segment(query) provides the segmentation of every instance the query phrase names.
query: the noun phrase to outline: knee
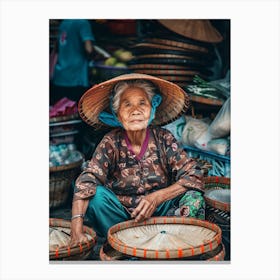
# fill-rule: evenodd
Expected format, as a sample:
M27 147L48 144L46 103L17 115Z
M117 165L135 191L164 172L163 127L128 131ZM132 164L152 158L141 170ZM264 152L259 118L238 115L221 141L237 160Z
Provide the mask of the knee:
M183 216L192 217L194 218L205 219L205 201L202 193L201 193L197 191L191 190L186 192L180 200L179 203L180 215Z
M88 208L93 209L100 209L101 207L106 205L107 197L108 199L108 192L109 192L105 187L101 186L97 186L95 195L93 197L90 201L88 207Z

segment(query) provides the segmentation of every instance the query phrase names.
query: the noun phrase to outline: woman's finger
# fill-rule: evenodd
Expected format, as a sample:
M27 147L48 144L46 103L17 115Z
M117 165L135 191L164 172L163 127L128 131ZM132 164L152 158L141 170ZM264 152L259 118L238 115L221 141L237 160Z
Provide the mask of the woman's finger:
M147 212L146 214L146 218L150 218L153 214L155 212L156 208L152 207L150 207Z
M141 200L138 205L131 214L132 219L133 218L137 216L138 214L142 209L145 202L142 200Z
M139 215L141 220L143 220L151 217L154 212L156 209L156 204L153 202L151 202L147 200L145 200L145 203L142 210Z
M144 204L141 211L140 212L136 217L135 220L137 222L143 221L146 217L146 215L150 205L148 204L150 203L144 203Z

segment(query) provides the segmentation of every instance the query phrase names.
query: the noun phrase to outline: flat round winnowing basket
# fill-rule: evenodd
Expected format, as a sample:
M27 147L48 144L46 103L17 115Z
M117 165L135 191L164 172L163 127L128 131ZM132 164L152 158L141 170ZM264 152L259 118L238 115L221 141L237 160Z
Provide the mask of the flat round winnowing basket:
M211 206L217 209L228 212L230 211L230 189L210 189L205 191L204 196L206 203Z
M91 252L91 250L94 246L96 244L97 236L94 230L86 226L83 226L83 231L86 235L88 239L88 242L79 244L79 245L73 247L69 247L71 227L71 222L63 219L49 218L49 260L84 260L88 258Z
M213 176L209 176L204 178L205 185L205 193L204 195L205 201L208 206L218 210L226 212L230 212L230 178L226 177Z
M101 246L100 250L99 255L101 261L138 261L136 260L142 261L146 259L126 255L114 249L107 243L106 243ZM225 256L225 248L223 244L219 244L215 249L206 253L202 254L192 257L187 257L180 259L183 260L194 260L199 261L197 260L204 261L223 261ZM153 260L155 259L150 259ZM164 259L167 260L169 259ZM176 260L178 259L173 259Z
M50 167L49 170L49 208L57 208L62 206L66 203L71 191L71 183L79 173L84 159L80 159L82 160L66 165Z
M216 201L212 201L212 199L206 198L204 195L206 204L205 215L207 221L217 224L221 228L222 232L222 241L225 247L226 254L225 255L225 260L230 260L230 229L231 225L230 208L230 204L226 203L220 203ZM204 178L205 186L205 191L214 190L227 191L227 194L230 190L230 178L217 176L209 176Z
M178 217L152 217L140 223L137 223L133 220L128 221L117 224L110 228L108 232L108 242L114 249L126 255L137 257L144 259L180 259L197 256L211 251L218 247L221 243L222 230L216 224L206 221L192 218Z

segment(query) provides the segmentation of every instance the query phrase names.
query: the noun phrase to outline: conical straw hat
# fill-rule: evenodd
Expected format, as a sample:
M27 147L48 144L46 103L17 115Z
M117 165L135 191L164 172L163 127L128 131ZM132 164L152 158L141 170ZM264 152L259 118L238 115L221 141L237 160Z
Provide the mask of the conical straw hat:
M172 31L176 33L185 37L204 42L211 43L217 43L222 42L223 38L219 32L215 29L209 20L192 20L170 19L162 19L164 20L159 20L159 21L163 26Z
M133 80L146 80L154 84L162 98L162 101L156 111L155 118L152 123L152 125L164 125L176 119L184 112L188 109L190 104L189 97L185 91L177 85L169 81L149 75L134 73L130 74L124 74L96 85L89 89L81 98L78 105L78 109L81 117L86 123L96 128L106 126L98 119L100 112L105 111L110 112L110 96L115 85L120 81Z

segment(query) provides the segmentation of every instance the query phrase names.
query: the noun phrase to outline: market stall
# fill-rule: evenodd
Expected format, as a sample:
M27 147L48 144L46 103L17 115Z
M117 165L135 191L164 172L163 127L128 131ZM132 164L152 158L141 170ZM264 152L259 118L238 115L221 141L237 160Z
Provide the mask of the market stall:
M98 50L95 56L90 58L88 63L90 87L117 76L129 73L148 74L172 82L182 88L190 96L191 106L181 117L163 127L171 132L189 155L201 162L205 170L205 183L208 190L214 188L230 190L230 47L230 20L224 20L112 20L100 20L89 19ZM49 134L50 153L49 160L50 187L49 194L50 219L61 219L63 224L69 226L68 222L71 217L71 204L75 180L82 169L85 161L89 160L96 147L103 137L110 129L106 128L95 129L84 123L78 113L78 103L65 97L54 104L50 105ZM221 230L221 239L210 255L197 253L197 259L230 260L230 208L221 209L220 205L225 203L219 193L218 197L210 197L207 201L207 213L205 227L209 227L207 221L217 226L217 231ZM94 260L110 260L133 259L133 249L128 255L122 253L114 242L110 242L112 247L97 239L94 232L90 232L90 248L83 255L83 259ZM53 53L60 20L50 20L50 55ZM57 251L52 248L52 260L59 259ZM187 247L184 257L188 259L191 248ZM230 205L230 192L228 192L227 204ZM84 224L90 227L85 218ZM66 250L63 257L67 257ZM52 91L50 86L50 97Z

